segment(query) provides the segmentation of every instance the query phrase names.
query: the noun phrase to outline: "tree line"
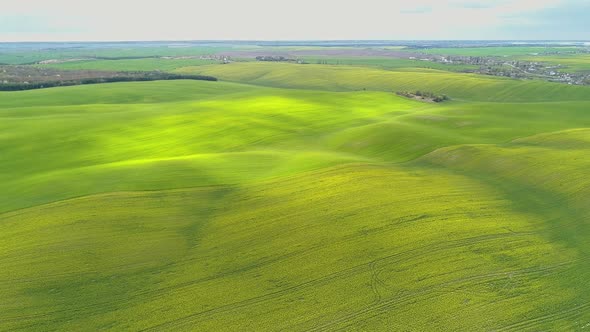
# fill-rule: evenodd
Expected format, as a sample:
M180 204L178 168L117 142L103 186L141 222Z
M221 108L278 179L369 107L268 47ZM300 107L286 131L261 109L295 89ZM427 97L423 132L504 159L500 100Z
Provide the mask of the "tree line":
M202 75L186 75L162 73L151 73L148 75L141 75L119 76L109 77L89 78L85 78L73 80L54 81L25 83L8 83L0 84L0 91L17 91L37 89L46 88L66 86L107 83L145 81L168 80L194 80L215 81L219 80L215 77Z

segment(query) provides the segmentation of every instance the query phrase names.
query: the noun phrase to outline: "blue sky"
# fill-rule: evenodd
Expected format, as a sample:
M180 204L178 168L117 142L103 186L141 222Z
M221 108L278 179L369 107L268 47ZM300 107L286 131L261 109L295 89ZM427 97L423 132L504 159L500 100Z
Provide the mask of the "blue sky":
M537 39L590 40L590 0L414 0L410 1L380 0L349 1L339 0L298 0L292 1L270 0L170 0L162 1L114 0L89 1L85 0L18 0L2 4L0 11L0 41L64 41L165 40L194 40L217 39L251 40L386 39L398 40L417 39Z

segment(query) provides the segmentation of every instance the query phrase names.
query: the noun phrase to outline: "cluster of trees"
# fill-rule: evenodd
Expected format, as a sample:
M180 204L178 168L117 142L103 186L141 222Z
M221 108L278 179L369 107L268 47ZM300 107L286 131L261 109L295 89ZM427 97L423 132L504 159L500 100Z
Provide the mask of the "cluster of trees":
M110 56L106 57L102 56L96 56L92 57L95 59L102 60L127 60L142 59L146 59L159 58L161 57L157 55L154 55L150 56Z
M295 59L287 58L283 56L257 56L256 59L258 61L266 61L285 62L293 62L297 61Z
M430 100L437 103L449 100L449 97L443 94L442 95L438 95L434 93L430 92L422 91L419 90L414 92L403 91L401 92L397 92L398 95L403 96L409 98L419 98L423 99Z
M117 82L149 81L164 80L194 80L217 81L217 78L211 76L197 75L184 75L165 73L142 73L141 75L137 75L105 77L83 78L75 80L52 81L44 82L20 83L8 83L0 84L0 91L16 91L65 86L81 85L86 84L112 83Z

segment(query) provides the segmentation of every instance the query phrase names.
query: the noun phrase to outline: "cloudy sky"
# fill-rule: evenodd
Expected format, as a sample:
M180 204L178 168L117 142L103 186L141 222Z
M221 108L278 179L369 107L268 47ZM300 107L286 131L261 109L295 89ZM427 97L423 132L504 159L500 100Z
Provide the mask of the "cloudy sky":
M135 0L5 0L0 6L0 41L91 41L140 40L197 40L220 39L243 40L318 40L369 39L405 40L412 39L533 39L590 40L590 0L369 0L357 1L335 0L175 0L157 1Z

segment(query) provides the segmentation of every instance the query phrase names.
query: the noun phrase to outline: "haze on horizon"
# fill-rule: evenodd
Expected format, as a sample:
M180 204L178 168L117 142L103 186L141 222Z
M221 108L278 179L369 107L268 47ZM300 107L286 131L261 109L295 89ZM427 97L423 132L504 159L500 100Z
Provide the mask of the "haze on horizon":
M0 42L29 41L81 41L216 40L378 40L442 39L447 40L475 39L480 40L590 40L587 17L590 13L590 0L453 0L449 1L429 0L400 1L374 0L350 3L332 0L322 1L304 0L285 2L266 0L254 0L250 1L228 0L222 2L206 1L171 0L156 3L134 0L123 1L107 0L100 1L42 0L3 3L0 15Z

